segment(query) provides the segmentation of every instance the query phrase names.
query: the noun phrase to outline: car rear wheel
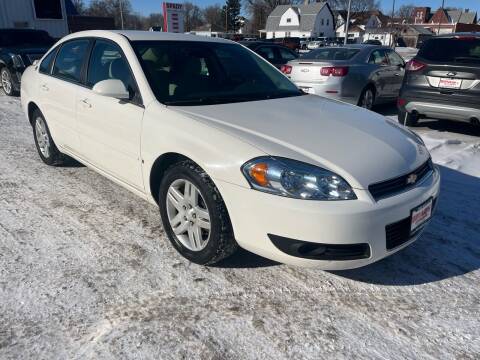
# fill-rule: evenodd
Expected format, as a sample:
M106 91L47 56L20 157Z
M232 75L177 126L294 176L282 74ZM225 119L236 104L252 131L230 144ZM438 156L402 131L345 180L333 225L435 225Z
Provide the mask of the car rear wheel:
M375 92L373 88L374 87L369 86L363 90L359 100L359 104L358 105L369 110L373 108L375 101Z
M41 159L44 163L48 165L55 166L62 165L66 158L58 149L55 144L52 138L48 127L44 117L39 110L35 110L33 114L33 132L35 144L39 155Z
M19 94L15 91L13 84L12 76L11 73L7 67L3 67L0 72L1 84L4 91L6 95L10 96L14 96Z
M233 254L238 246L234 238L231 224L226 207L218 190L212 181L204 171L194 163L187 160L173 165L167 171L161 182L158 201L163 224L168 237L174 247L182 256L195 263L205 265L213 264Z
M414 114L408 113L407 111L399 110L398 115L398 120L400 124L407 126L415 126L418 122L418 116Z

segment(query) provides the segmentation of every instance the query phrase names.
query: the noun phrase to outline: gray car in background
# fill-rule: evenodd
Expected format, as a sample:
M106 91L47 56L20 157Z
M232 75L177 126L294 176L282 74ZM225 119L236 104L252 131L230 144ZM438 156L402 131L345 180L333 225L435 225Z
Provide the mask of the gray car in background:
M280 70L306 93L314 94L347 102L370 109L376 104L396 101L401 87L405 69L405 63L401 56L389 47L366 45L349 45L344 47L326 47L309 52L283 66Z

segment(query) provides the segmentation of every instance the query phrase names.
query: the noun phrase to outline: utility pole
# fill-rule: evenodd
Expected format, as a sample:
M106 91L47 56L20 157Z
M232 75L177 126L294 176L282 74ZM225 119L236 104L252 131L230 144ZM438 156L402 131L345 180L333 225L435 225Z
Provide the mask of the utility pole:
M395 0L393 0L392 10L391 19L391 25L390 40L389 42L391 47L394 47L395 43L394 45L393 35L394 37L394 22L395 4Z
M438 26L437 35L439 35L440 34L441 22L440 23L441 19L439 19L438 22ZM441 8L443 14L444 11L444 6L445 0L442 0L442 6Z
M123 5L122 0L119 0L120 15L121 23L121 27L122 31L124 29L124 25L123 10Z
M228 7L229 6L225 5L225 33L228 33Z
M347 17L345 27L345 34L344 45L347 45L348 36L349 26L350 19L351 7L351 0L349 0L348 5Z

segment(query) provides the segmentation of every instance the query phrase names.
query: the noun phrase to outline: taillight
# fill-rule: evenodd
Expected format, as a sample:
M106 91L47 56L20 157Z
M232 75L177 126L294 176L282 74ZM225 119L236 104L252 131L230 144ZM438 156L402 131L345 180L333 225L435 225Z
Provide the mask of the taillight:
M397 107L402 107L406 105L407 103L407 101L406 100L402 98L398 98L397 101Z
M330 76L330 75L339 77L346 76L348 73L349 68L344 66L338 66L334 67L322 67L320 71L320 74L323 76Z
M406 63L406 68L405 66L406 71L412 71L410 72L418 71L426 67L426 64L423 63L414 59L412 59Z
M280 70L281 70L282 73L287 74L291 74L292 70L292 66L288 65L282 65Z

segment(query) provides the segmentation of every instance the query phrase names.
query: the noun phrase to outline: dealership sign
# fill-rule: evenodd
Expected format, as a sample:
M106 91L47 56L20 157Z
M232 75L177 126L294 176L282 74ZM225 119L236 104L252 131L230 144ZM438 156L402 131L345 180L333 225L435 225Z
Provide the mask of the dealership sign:
M183 4L163 2L163 6L164 26L163 31L167 32L182 33L184 32L184 8Z

